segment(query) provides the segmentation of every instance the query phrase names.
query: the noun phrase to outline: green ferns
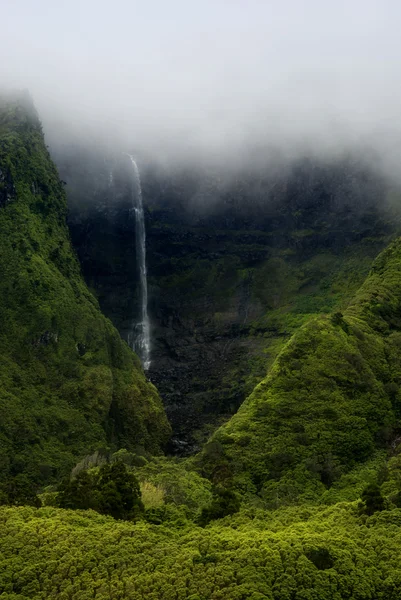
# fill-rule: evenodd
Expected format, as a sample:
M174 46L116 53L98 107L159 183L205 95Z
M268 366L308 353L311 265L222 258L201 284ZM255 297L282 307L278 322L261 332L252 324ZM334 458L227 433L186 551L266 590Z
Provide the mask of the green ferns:
M27 99L14 104L6 101L0 108L0 275L0 475L2 482L23 472L38 486L68 472L80 457L100 447L121 445L138 452L158 452L169 436L170 430L156 389L145 378L137 358L120 338L114 327L100 312L97 302L89 292L81 277L78 263L71 247L65 222L66 198L59 177L46 149L39 121Z
M401 240L397 240L382 253L375 262L368 278L344 313L318 317L301 327L280 353L267 377L259 384L234 417L216 432L205 448L199 460L203 473L215 481L235 486L245 494L257 492L269 506L275 507L299 501L317 501L327 488L359 464L371 458L378 449L387 447L397 433L401 406Z

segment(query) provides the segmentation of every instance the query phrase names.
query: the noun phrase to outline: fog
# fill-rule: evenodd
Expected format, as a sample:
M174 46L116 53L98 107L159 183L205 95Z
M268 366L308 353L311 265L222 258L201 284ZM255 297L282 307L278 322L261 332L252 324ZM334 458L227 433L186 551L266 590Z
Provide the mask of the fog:
M229 158L233 153L246 154L251 146L275 146L294 153L309 147L317 152L338 150L348 146L374 147L379 150L389 168L397 167L400 156L401 106L401 45L400 41L401 5L397 0L171 0L70 0L64 3L47 0L1 0L2 34L0 38L0 85L30 90L48 135L79 135L87 141L98 134L129 147L141 148L149 152L165 152L184 157L206 154Z

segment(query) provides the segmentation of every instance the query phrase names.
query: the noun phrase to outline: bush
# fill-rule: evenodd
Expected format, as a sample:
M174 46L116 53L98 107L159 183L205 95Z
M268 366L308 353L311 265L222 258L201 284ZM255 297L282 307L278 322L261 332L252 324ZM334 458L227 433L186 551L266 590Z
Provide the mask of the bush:
M362 493L361 498L362 502L361 511L362 512L368 515L371 515L377 512L381 511L385 509L385 500L381 493L380 487L376 484L370 484Z
M61 508L78 509L92 509L103 514L107 514L117 519L133 519L144 511L138 480L133 473L128 471L126 465L118 461L111 464L103 464L98 471L80 471L75 478L65 481L60 485L58 503Z
M203 508L200 516L198 520L199 524L204 527L211 521L216 519L220 519L226 516L234 514L240 510L240 500L237 494L231 489L227 489L217 485L213 492L213 498L211 504L207 507Z

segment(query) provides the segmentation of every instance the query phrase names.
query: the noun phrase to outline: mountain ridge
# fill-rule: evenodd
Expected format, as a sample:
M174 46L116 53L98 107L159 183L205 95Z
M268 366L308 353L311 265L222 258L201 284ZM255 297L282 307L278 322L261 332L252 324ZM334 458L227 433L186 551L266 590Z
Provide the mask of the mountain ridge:
M2 477L26 477L37 486L68 472L80 456L87 454L99 447L129 447L140 452L159 452L169 437L170 430L157 390L145 378L138 359L121 339L109 320L100 313L98 302L88 290L81 276L79 264L71 245L66 223L67 210L65 192L44 143L41 126L29 97L25 95L4 101L0 107L0 235L0 332L1 354L0 366L1 422L0 450L2 458Z
M315 318L303 325L280 352L267 377L260 383L234 416L214 434L203 452L201 462L208 476L232 478L242 490L257 490L269 503L280 494L282 504L295 502L302 496L310 501L315 500L329 487L357 465L371 458L378 450L387 448L398 435L399 427L401 374L399 370L401 330L401 239L397 239L377 257L366 280L345 311Z

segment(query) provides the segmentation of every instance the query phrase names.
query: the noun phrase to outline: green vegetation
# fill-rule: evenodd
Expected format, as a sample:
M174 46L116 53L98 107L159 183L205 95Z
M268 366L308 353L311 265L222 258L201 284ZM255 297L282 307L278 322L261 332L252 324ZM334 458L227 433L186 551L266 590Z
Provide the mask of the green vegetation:
M397 240L377 258L367 279L346 310L311 320L300 328L280 353L269 374L256 388L234 417L217 431L203 451L200 462L204 474L214 479L232 481L244 493L259 493L272 508L298 501L316 501L332 484L358 465L370 459L378 449L387 447L397 435L400 410L399 388L401 381L401 240Z
M285 252L251 269L248 274L251 284L250 292L254 302L259 301L264 308L263 314L251 320L242 327L242 335L248 335L253 356L240 356L238 365L232 364L223 378L226 396L235 396L239 391L248 396L259 382L264 378L281 350L295 332L312 318L332 311L345 309L367 275L374 259L388 239L384 237L373 239L366 239L338 253L327 251L321 251L309 257L285 256Z
M168 371L160 380L159 388L167 406L185 403L189 424L182 424L181 409L171 415L174 431L186 438L188 428L199 429L190 433L199 448L206 439L204 433L210 423L214 428L234 413L243 401L266 375L278 354L296 331L313 317L345 308L368 274L373 261L392 239L400 224L400 212L390 216L383 191L383 219L373 211L369 216L369 231L364 230L365 218L355 215L356 240L339 246L322 237L320 227L321 211L330 211L330 207L313 207L314 219L309 230L304 230L300 244L298 227L283 224L283 239L278 240L268 231L204 229L179 223L172 225L164 220L148 223L149 253L149 283L161 303L163 316L170 314L174 324L173 331L160 329L158 335L166 335L166 353L171 352L172 363L176 369L177 360L184 362L182 376L175 379L172 391ZM308 207L303 207L301 220L310 218Z
M140 453L152 452L158 453L168 438L170 430L156 388L145 379L137 358L122 341L112 324L101 314L96 300L89 292L81 277L78 263L71 247L65 222L66 202L63 187L45 146L40 124L29 99L24 97L16 102L4 101L0 110L0 485L3 495L13 502L23 502L42 485L68 473L79 458L98 448L123 446ZM21 482L18 488L9 485L9 480Z
M105 462L97 472L82 470L75 477L66 479L59 488L57 499L58 505L63 508L80 509L91 509L101 513L110 515L116 519L133 519L143 511L143 506L139 484L134 475L128 471L126 465L120 461L116 461L110 464Z
M317 508L291 508L270 512L257 510L240 513L202 528L188 524L180 528L140 522L136 524L120 521L92 512L74 512L51 508L34 509L26 508L0 508L0 590L5 598L11 600L56 598L60 600L112 599L129 600L344 600L400 600L401 509L378 511L372 515L360 515L357 503L342 503L333 507Z
M156 458L148 461L124 450L117 452L107 464L99 454L88 457L75 468L76 478L87 482L84 466L90 467L89 477L100 482L102 471L109 476L116 468L116 486L125 489L130 469L135 473L150 502L141 518L141 510L130 516L136 523L114 519L90 510L64 510L48 506L38 509L27 507L0 507L0 594L11 600L56 598L63 600L79 600L87 598L133 600L230 600L261 599L278 600L373 600L399 600L399 563L401 556L401 509L397 507L401 486L401 455L399 446L386 466L384 453L380 454L363 469L349 476L349 489L337 489L337 503L333 506L313 506L309 504L266 510L260 497L244 502L239 511L238 496L218 485L210 495L210 484L191 471L187 461ZM355 502L343 501L352 488L357 494ZM93 485L87 486L80 499L90 498ZM165 496L155 495L156 486L162 483ZM132 485L138 499L138 484L132 480Z
M203 508L198 521L201 526L205 526L214 520L221 519L226 516L234 514L238 512L240 508L240 500L238 495L233 490L225 488L222 486L216 486L213 492L213 499L209 506Z
M146 508L153 508L163 506L176 507L184 513L186 519L196 520L200 513L202 508L210 503L212 499L212 487L210 481L203 478L194 471L190 461L176 458L152 457L142 465L132 468L135 475L140 482L143 500Z

